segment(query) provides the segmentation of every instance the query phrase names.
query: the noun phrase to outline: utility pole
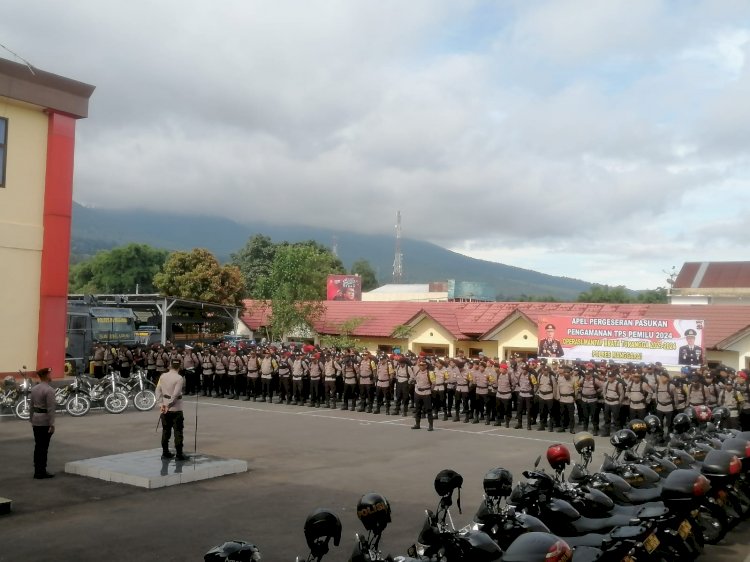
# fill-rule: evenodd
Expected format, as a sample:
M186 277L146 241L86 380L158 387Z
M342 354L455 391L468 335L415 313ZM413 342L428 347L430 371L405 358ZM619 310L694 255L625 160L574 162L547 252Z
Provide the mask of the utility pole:
M396 228L395 255L393 267L393 284L401 284L403 280L403 256L401 248L401 214L399 209L396 216Z

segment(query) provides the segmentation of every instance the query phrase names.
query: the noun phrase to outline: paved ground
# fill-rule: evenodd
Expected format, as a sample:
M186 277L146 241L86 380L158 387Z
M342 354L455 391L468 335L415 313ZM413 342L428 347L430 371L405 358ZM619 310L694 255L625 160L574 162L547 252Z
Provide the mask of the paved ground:
M306 515L316 507L329 507L339 514L344 528L341 546L325 558L332 562L348 560L354 533L362 530L354 509L361 494L374 490L388 496L393 508L393 522L384 535L385 550L400 554L416 537L422 524L424 508L434 508L438 500L431 484L437 471L453 467L465 477L462 495L463 515L453 512L457 525L468 524L481 499L481 478L490 467L503 466L518 474L553 442L571 442L570 435L438 421L434 433L409 430L413 420L399 417L203 398L198 407L198 450L204 453L247 460L251 469L245 474L156 490L148 490L61 473L65 462L158 446L157 412L142 413L130 410L118 416L95 410L81 419L60 415L50 451L50 470L58 473L56 478L42 482L31 479L33 440L28 423L6 416L0 417L0 495L14 499L14 514L0 518L0 561L119 560L200 560L209 547L230 539L244 539L260 545L266 561L288 561L307 553L302 528ZM703 559L724 562L742 560L750 554L750 524L746 523L730 533L722 546L709 549ZM188 450L192 450L196 410L194 400L186 408ZM606 440L598 439L599 450L609 450Z

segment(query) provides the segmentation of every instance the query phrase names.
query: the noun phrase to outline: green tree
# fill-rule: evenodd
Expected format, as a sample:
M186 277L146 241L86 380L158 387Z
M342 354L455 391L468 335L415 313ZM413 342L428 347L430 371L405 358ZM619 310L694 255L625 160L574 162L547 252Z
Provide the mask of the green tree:
M326 248L316 243L305 242L297 244L282 244L277 248L270 275L262 280L259 289L260 294L270 295L272 310L270 321L272 337L279 339L293 329L300 326L312 326L323 310L322 301L326 295L326 282L328 274L344 273L342 262Z
M270 298L270 295L261 293L261 286L268 287L265 281L271 273L272 268L278 245L274 244L269 236L257 234L248 239L247 243L236 253L231 254L231 263L239 268L243 275L245 282L245 296L256 299Z
M224 304L241 305L244 291L244 281L239 268L233 265L222 266L214 256L206 249L196 248L189 252L173 252L167 259L162 270L154 276L154 284L161 293L171 296Z
M647 304L668 304L667 288L660 287L654 290L647 290L639 292L637 296L637 302Z
M352 336L353 332L367 319L360 317L354 317L340 324L337 335L323 335L320 339L321 344L325 347L334 347L342 349L351 348L356 348L359 342L358 339Z
M153 281L154 276L161 268L165 262L168 252L143 244L130 244L125 246L106 251L100 251L92 258L71 267L69 277L69 291L73 293L135 293L137 288L139 293L150 293L156 291Z
M599 303L619 303L617 304L631 303L633 298L624 285L613 287L607 285L593 284L588 291L580 293L576 302Z
M361 277L362 291L369 291L379 287L375 272L368 260L361 259L354 262L349 273L358 275Z

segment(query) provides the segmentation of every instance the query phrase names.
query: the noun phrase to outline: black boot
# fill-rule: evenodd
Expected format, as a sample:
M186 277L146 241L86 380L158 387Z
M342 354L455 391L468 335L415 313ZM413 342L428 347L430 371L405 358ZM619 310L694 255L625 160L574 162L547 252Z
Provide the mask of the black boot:
M175 455L168 450L169 449L164 449L162 454L161 457L163 459L169 459L174 458Z
M421 417L420 415L416 415L415 418L415 423L412 427L411 429L420 429Z
M349 409L348 404L348 400L346 399L343 400L343 405L341 408L341 410L347 410Z
M522 422L521 418L518 418L517 420L517 424L513 427L516 429L522 429Z
M428 423L429 427L428 426L428 431L433 431L433 416L431 412L427 414L428 419Z
M474 414L472 423L474 424L478 424L479 422L479 414L480 413L476 412Z

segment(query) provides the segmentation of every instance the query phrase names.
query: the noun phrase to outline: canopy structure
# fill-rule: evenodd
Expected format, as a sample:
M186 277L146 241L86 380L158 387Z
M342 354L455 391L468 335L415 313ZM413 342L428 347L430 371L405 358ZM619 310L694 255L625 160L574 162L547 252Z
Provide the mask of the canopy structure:
M165 344L172 334L177 333L173 326L180 325L183 329L190 326L223 323L228 327L228 331L236 331L240 322L240 314L243 307L194 300L157 294L98 294L94 295L69 295L69 301L83 301L93 306L128 308L145 324L153 324L156 319L161 329L161 343Z

